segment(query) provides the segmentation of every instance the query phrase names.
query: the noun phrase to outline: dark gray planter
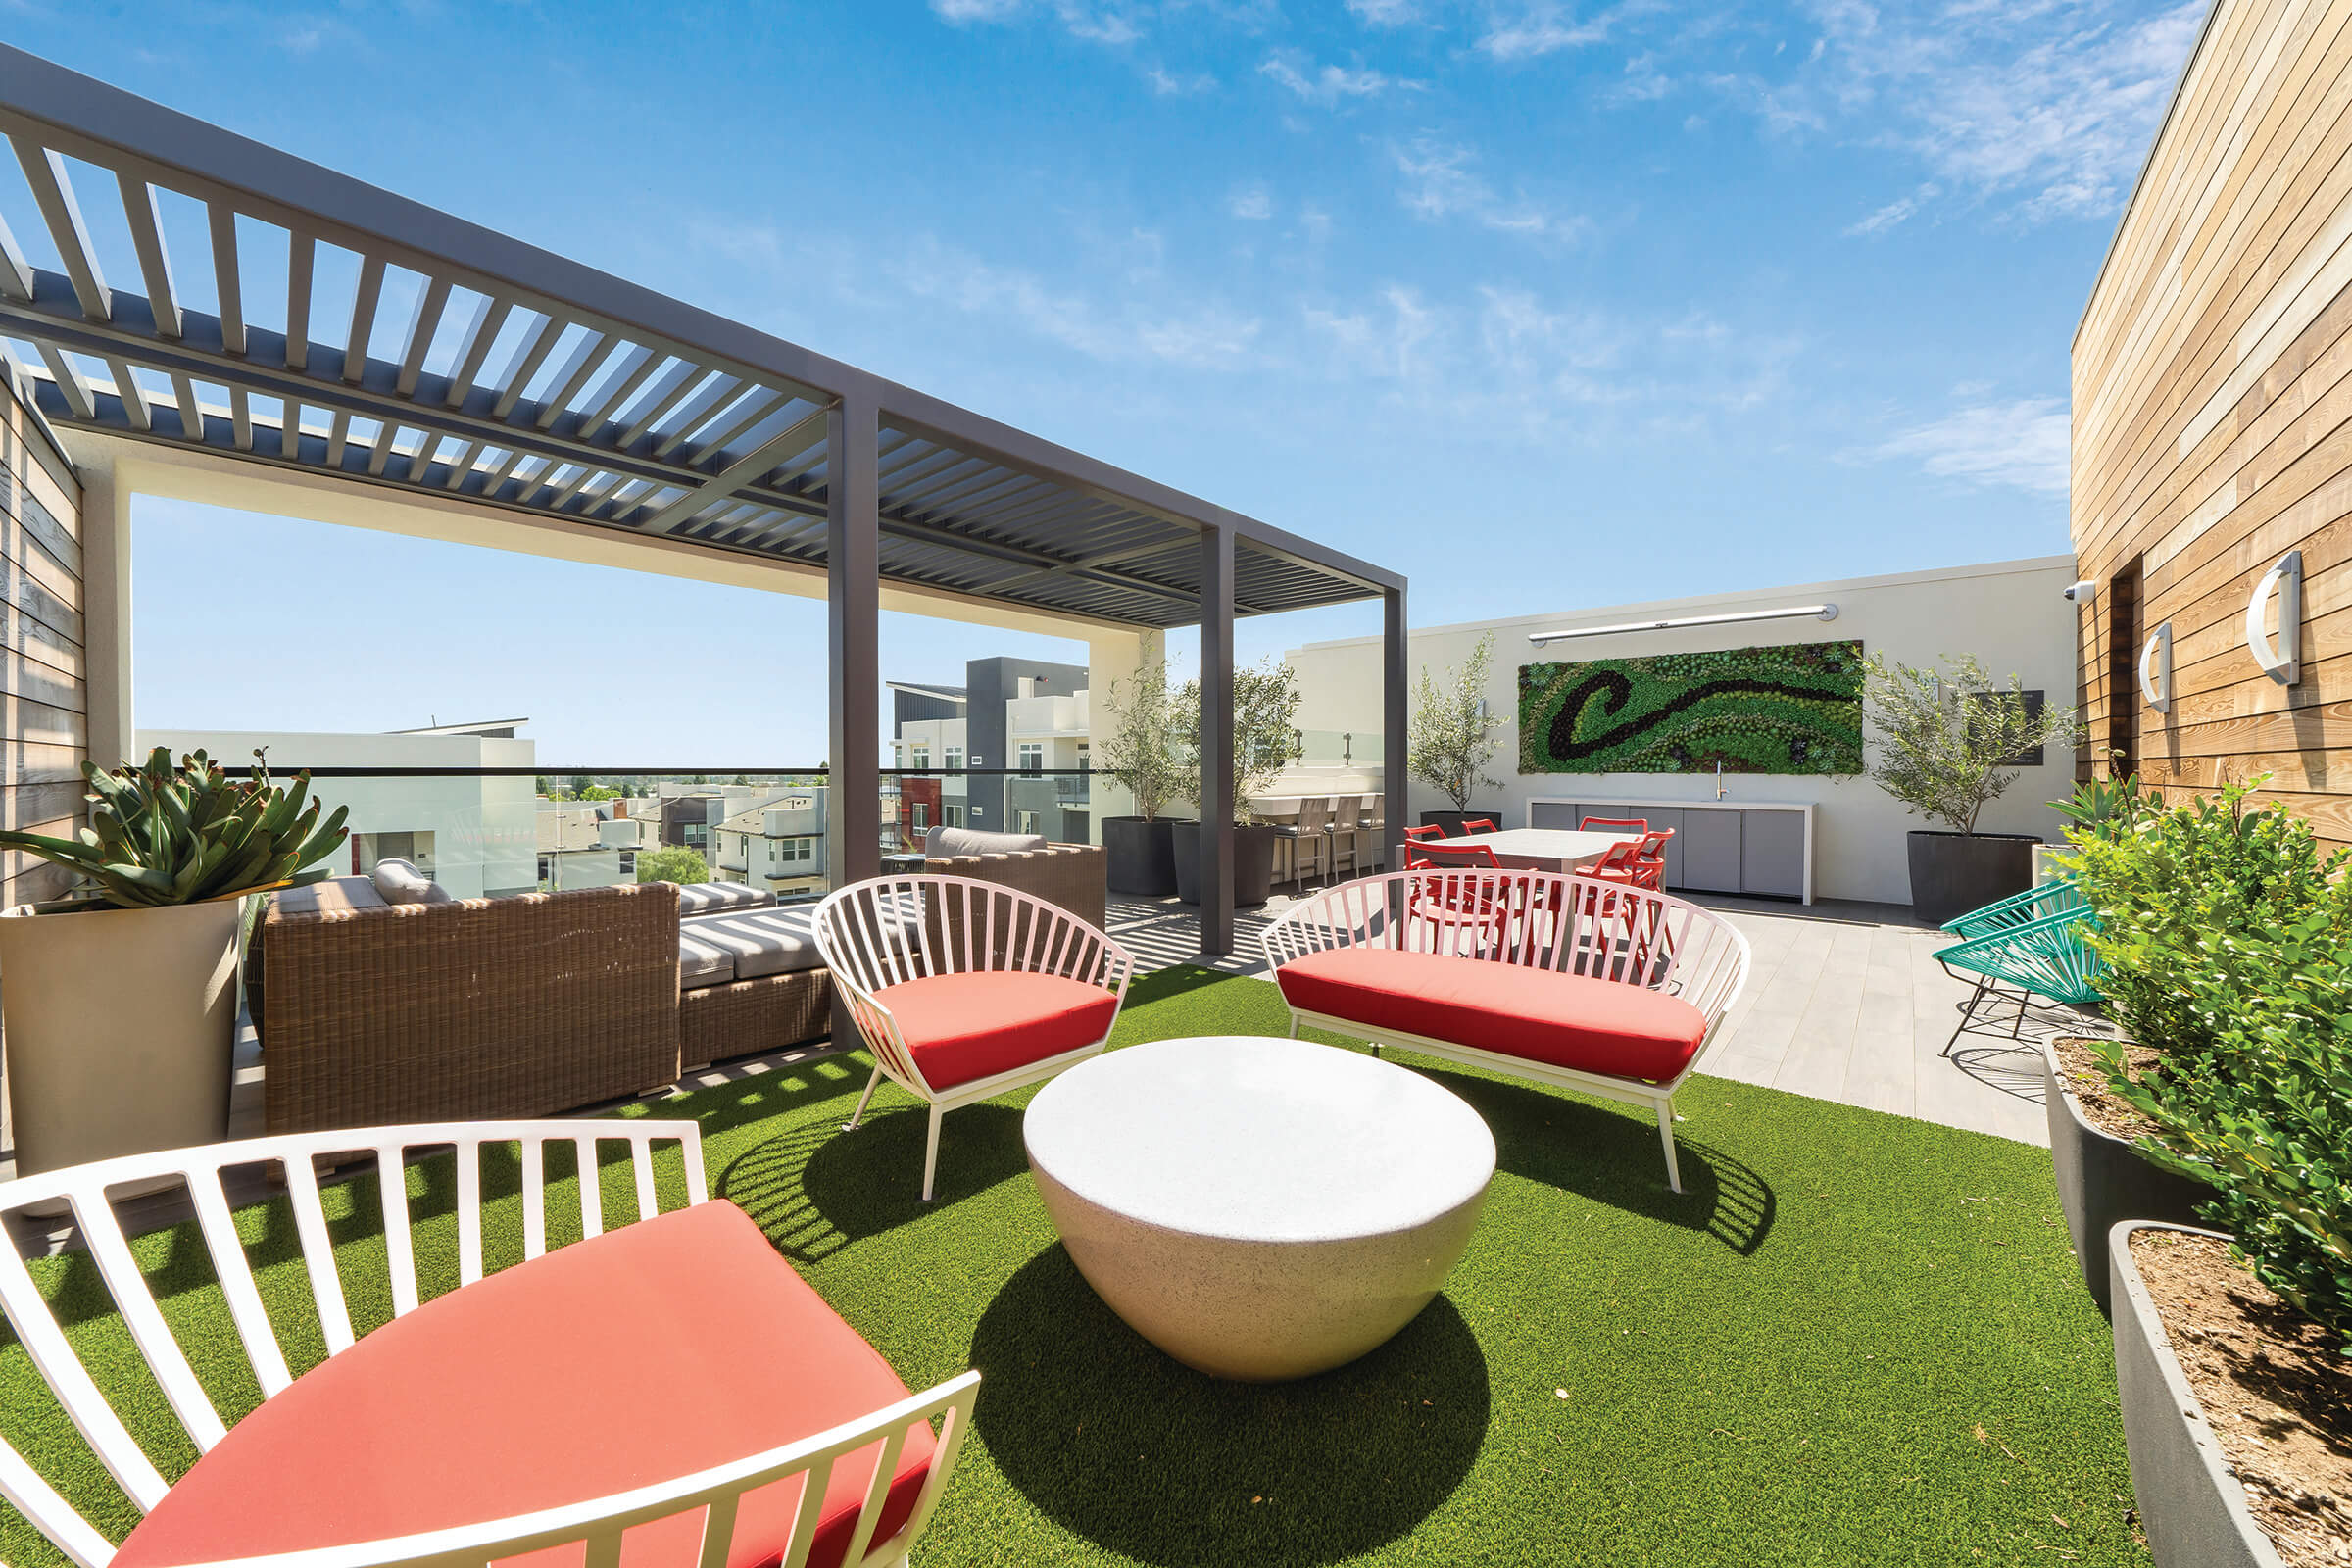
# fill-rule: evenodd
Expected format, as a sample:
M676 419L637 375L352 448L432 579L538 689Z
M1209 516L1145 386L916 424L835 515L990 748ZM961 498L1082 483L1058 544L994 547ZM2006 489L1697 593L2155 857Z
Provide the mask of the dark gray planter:
M2026 890L2032 883L2032 849L2042 842L2035 834L1966 834L1944 830L1912 830L1907 836L1909 881L1914 911L1923 921L1937 925Z
M2114 1226L2129 1219L2193 1226L2196 1206L2213 1197L2208 1185L2156 1165L2128 1141L2106 1133L2087 1122L2060 1076L2053 1047L2045 1042L2041 1048L2047 1120L2056 1185L2084 1282L2101 1313L2111 1315L2108 1239Z
M1238 908L1265 904L1271 895L1276 829L1268 826L1236 826L1234 830L1234 903ZM1174 866L1177 896L1185 903L1200 904L1200 822L1181 821L1174 824Z
M1137 816L1116 816L1103 819L1102 825L1106 863L1106 886L1113 892L1152 898L1165 898L1177 890L1172 819L1147 819Z
M2136 1504L2153 1560L2161 1568L2284 1568L2267 1535L2246 1509L2243 1492L2173 1352L2154 1304L2130 1253L2129 1236L2136 1230L2175 1230L2213 1237L2221 1232L2129 1220L2114 1226L2108 1238L2118 1389Z

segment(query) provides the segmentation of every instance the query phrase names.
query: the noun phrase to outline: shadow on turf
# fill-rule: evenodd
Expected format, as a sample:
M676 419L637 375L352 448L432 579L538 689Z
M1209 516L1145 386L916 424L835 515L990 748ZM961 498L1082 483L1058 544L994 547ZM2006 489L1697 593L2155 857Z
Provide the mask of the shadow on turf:
M1777 1195L1762 1175L1736 1157L1678 1131L1679 1163L1685 1191L1678 1195L1668 1188L1658 1130L1646 1113L1631 1115L1540 1088L1446 1069L1423 1057L1411 1065L1470 1102L1494 1133L1498 1169L1624 1210L1710 1235L1740 1255L1752 1255L1763 1244L1777 1216Z
M1456 1490L1486 1438L1491 1400L1485 1358L1467 1324L1442 1295L1387 1345L1348 1366L1294 1384L1255 1386L1214 1380L1178 1364L1142 1339L1103 1304L1057 1244L1025 1263L997 1295L975 1329L970 1361L985 1379L974 1418L991 1459L1014 1487L1056 1523L1113 1551L1153 1564L1323 1563L1358 1555L1406 1534Z
M743 1207L789 1257L813 1263L855 1241L940 1211L1027 1171L1019 1106L987 1102L958 1109L944 1120L933 1201L919 1198L929 1113L919 1106L873 1113L853 1133L831 1119L797 1126L739 1154L714 1174L714 1194Z

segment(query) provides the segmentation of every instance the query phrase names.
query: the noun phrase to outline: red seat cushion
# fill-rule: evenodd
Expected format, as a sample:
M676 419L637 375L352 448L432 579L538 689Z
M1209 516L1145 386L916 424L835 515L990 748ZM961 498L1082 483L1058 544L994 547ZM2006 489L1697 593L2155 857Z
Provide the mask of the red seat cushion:
M173 1487L112 1559L121 1568L206 1562L362 1543L518 1515L645 1486L764 1451L877 1410L908 1394L890 1366L805 1283L734 1204L712 1200L560 1249L424 1303L302 1376L240 1422ZM745 1497L728 1568L777 1563L803 1483L788 1477ZM842 1562L880 1445L835 1464L809 1563L827 1568ZM702 1528L700 1510L634 1528L624 1540L623 1568L694 1568ZM873 1540L885 1542L910 1518L935 1443L927 1422L911 1427ZM519 1558L578 1562L576 1547Z
M986 971L929 976L889 986L875 993L877 1001L892 1012L926 1081L935 1089L944 1089L1011 1070L1102 1040L1119 1005L1115 995L1100 987L1048 974L1013 971Z
M1661 1082L1681 1072L1692 1058L1705 1035L1705 1017L1687 1001L1642 986L1477 958L1365 947L1345 947L1312 954L1280 966L1275 977L1291 1006L1388 1030L1504 1054L1529 1060L1622 1078Z

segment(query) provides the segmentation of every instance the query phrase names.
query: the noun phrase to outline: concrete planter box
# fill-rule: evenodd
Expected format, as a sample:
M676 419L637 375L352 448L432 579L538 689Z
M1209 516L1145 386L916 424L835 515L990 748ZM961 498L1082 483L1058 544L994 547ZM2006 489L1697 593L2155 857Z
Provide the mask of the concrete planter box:
M2233 1474L2171 1348L2155 1306L2132 1258L2128 1239L2135 1230L2179 1230L2197 1235L2220 1236L2209 1230L2128 1221L2114 1226L2108 1240L2119 1396L2138 1512L2157 1568L2283 1568L2281 1560L2245 1506L2242 1485Z
M2046 1111L2056 1183L2071 1237L2085 1284L2102 1313L2111 1314L2108 1249L2110 1232L2118 1223L2134 1219L2192 1226L2196 1205L2212 1197L2209 1186L2152 1164L2132 1143L2103 1132L2088 1122L2059 1074L2054 1049L2046 1042L2041 1048Z
M241 902L231 898L200 904L137 909L103 908L54 913L12 911L0 920L0 1006L20 1174L32 1174L103 1158L217 1143L226 1136L236 1004L235 946Z

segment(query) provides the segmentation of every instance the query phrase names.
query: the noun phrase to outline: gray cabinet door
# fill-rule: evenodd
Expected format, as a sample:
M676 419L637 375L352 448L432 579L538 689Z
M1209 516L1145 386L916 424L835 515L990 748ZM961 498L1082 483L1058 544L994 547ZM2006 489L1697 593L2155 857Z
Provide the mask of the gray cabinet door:
M1684 812L1684 825L1675 842L1682 844L1682 885L1695 891L1738 892L1742 890L1741 841L1743 812L1732 809L1690 809Z
M1741 891L1750 894L1801 898L1804 891L1804 818L1800 812L1773 810L1742 811Z
M1575 829L1580 818L1580 807L1573 803L1535 803L1530 806L1529 827L1543 829Z

